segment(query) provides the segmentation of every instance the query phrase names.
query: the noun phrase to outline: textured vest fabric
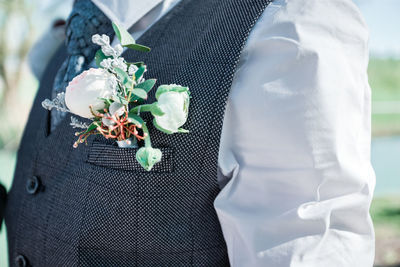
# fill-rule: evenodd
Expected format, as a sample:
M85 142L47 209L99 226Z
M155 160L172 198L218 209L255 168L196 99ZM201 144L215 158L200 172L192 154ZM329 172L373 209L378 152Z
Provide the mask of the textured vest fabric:
M128 51L123 55L128 62L143 61L149 66L145 78L158 78L157 84L177 83L189 87L192 95L188 120L184 126L191 133L167 135L157 130L149 123L153 147L160 148L163 153L162 159L150 172L144 171L135 160L136 149L124 149L116 147L115 142L99 137L90 138L87 147L83 144L74 150L75 130L69 125L70 119L69 113L53 132L49 132L50 112L41 107L41 100L50 97L55 74L65 58L65 48L60 48L49 65L43 78L26 127L19 151L14 181L8 196L5 219L8 233L10 266L21 264L21 257L32 266L229 266L227 250L213 202L220 190L217 181L218 152L225 106L241 51L251 29L270 1L266 0L183 0L142 35L138 43L152 47L151 53ZM150 102L155 100L154 89L149 96ZM144 119L151 122L151 115L145 112Z

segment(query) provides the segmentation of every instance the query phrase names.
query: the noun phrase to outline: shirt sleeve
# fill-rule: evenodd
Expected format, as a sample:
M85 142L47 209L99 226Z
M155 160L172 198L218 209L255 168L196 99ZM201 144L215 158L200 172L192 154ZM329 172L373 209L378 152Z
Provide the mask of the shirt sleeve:
M367 76L369 31L359 10L351 0L277 0L268 6L251 32L241 57L228 100L223 126L219 160L222 174L230 176L214 203L226 242L231 265L239 267L246 266L337 267L372 266L374 258L374 232L369 210L375 184L375 175L370 162L370 102L371 92Z

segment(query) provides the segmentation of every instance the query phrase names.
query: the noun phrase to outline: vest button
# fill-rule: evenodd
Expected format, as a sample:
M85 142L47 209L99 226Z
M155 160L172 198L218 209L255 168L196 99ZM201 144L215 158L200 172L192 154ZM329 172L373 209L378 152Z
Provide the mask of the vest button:
M27 179L26 186L26 190L28 194L33 194L37 193L37 192L39 188L41 183L40 184L40 179L36 176L31 176L31 177Z
M17 255L19 256L16 256L15 261L16 266L21 267L25 267L29 266L28 263L28 261L25 256L21 255Z

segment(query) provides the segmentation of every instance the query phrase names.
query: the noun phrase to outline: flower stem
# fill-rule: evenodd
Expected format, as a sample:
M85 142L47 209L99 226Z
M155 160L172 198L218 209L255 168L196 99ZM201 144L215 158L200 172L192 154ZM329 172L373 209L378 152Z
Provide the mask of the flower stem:
M134 87L135 83L135 78L134 77L136 76L133 75L132 83L131 87L129 91L128 97L128 101L130 101Z
M145 104L137 106L130 110L130 112L137 113L140 109L140 113L141 112L151 111L151 110L153 106L152 105L154 104Z
M151 147L151 144L150 135L145 121L142 125L143 133L145 136L145 140L144 138L145 143L145 147Z

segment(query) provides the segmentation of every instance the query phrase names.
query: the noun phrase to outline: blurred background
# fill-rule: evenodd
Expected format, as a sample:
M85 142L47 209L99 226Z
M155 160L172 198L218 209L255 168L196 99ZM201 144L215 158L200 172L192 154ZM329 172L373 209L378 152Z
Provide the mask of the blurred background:
M374 222L376 235L376 253L375 266L400 267L400 86L400 15L400 0L354 0L361 10L370 30L370 59L368 71L370 84L372 89L372 131L371 160L376 173L377 180L374 199L371 208L371 214ZM0 0L0 154L0 181L8 190L11 185L18 146L29 111L38 86L38 82L27 64L27 58L36 58L28 53L30 49L45 34L49 34L49 29L58 18L66 19L72 6L72 0ZM0 266L8 267L6 236L3 226L0 236ZM58 38L56 33L47 38ZM39 45L47 45L43 41Z

